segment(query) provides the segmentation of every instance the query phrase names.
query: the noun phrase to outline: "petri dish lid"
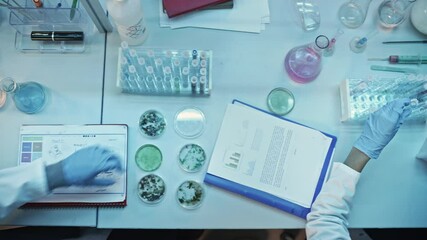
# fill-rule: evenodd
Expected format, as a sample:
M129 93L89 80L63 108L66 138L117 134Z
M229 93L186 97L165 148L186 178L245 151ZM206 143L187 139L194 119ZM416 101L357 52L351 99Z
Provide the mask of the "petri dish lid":
M176 197L179 204L184 208L189 209L193 209L198 208L201 204L205 196L205 192L204 189L201 184L195 181L191 180L184 181L178 188L176 193Z
M181 136L185 138L194 138L199 136L203 133L206 122L205 117L202 111L193 107L185 108L181 110L176 114L174 122L174 127L176 132Z
M135 158L135 160L137 165L141 170L149 172L153 171L159 168L162 162L162 154L159 148L154 145L151 144L147 144L142 146L136 151Z
M142 134L148 137L153 138L160 137L158 136L162 135L166 127L166 121L163 115L159 112L155 110L148 110L142 114L139 120L139 128Z
M205 152L203 148L196 144L187 144L181 148L178 158L180 167L184 170L188 172L196 172L200 170L203 166L206 160L206 156Z
M4 91L0 89L0 107L1 109L4 105L6 101L6 97L7 95L5 91L4 93Z
M268 94L267 101L267 103L269 110L276 114L280 115L284 115L288 113L293 109L295 102L294 96L293 95L288 89L279 87L274 89Z
M166 188L166 186L162 178L157 175L153 174L149 174L141 178L141 179L138 184L138 195L142 201L146 203L153 204L160 202L163 198L165 194Z

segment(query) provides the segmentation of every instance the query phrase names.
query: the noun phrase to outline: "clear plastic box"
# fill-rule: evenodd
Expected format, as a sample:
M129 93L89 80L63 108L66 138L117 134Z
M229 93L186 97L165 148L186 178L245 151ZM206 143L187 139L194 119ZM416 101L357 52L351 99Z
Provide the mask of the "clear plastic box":
M32 0L15 0L9 1L10 7L9 24L16 29L15 48L25 52L40 52L63 53L69 53L84 52L86 38L82 41L32 41L30 35L32 31L60 31L79 32L88 33L88 20L86 12L82 9L78 3L73 8L71 0L42 0L43 6L37 8Z

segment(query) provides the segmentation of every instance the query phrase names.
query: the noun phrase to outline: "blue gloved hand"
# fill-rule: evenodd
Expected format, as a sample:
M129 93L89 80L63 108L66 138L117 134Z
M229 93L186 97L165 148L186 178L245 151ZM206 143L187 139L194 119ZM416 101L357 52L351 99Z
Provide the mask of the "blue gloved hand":
M114 184L114 179L100 179L94 178L100 173L113 170L122 171L120 157L107 148L95 145L97 146L92 146L81 149L75 152L68 157L61 161L64 183L67 185L92 185L105 186Z
M393 138L404 121L411 113L411 109L407 107L410 103L410 99L404 98L406 99L398 99L388 103L369 116L364 126L363 132L360 137L356 141L354 146L371 158L376 159L380 154L382 150Z

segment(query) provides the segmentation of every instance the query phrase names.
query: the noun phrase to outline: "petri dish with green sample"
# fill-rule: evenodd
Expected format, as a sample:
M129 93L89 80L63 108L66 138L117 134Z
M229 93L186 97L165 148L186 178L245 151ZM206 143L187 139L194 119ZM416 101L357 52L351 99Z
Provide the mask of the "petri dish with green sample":
M204 189L201 184L195 181L191 180L184 181L178 188L176 193L176 197L178 202L183 208L190 209L194 209L198 208L201 204L205 196L205 192Z
M295 100L294 96L291 91L285 88L280 87L273 89L268 95L267 100L267 104L270 111L278 115L285 115L289 113L293 108L295 104Z
M138 167L142 170L148 172L154 171L159 168L162 162L162 153L158 147L154 145L150 144L148 144L141 146L136 152L135 156L135 160Z
M139 128L142 134L146 136L151 138L155 138L160 136L163 134L166 127L166 121L164 117L159 111L155 110L147 110L147 111L143 113L140 117L139 122Z
M166 187L165 183L161 177L157 175L153 174L149 174L141 178L141 179L138 184L138 195L143 202L150 204L154 204L159 202L164 198L166 190Z
M200 146L196 144L186 144L186 145L182 147L179 153L178 158L180 167L184 170L188 172L196 172L200 170L203 166L206 160L206 155L204 149Z

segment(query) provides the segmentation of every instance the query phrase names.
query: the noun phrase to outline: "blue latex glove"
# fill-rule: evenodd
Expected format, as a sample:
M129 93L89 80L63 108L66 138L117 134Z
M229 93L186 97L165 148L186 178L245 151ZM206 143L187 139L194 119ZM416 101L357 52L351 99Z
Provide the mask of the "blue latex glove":
M371 158L376 159L380 154L382 150L393 138L404 121L411 113L411 108L407 107L410 103L410 99L404 98L406 99L398 99L388 103L369 116L364 126L363 132L360 137L356 141L354 146Z
M95 145L97 146L92 146L81 149L75 152L60 162L62 166L63 178L66 185L92 185L105 186L114 184L114 179L96 179L95 177L100 173L113 170L122 171L120 157L115 154L109 149Z

